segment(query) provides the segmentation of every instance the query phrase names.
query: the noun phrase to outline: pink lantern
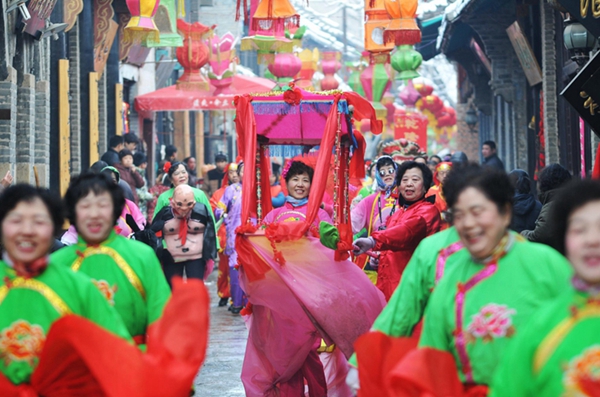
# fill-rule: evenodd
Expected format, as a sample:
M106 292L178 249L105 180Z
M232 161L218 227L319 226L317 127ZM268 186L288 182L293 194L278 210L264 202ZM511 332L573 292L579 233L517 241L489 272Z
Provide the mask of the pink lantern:
M233 54L231 50L235 42L235 38L232 33L229 32L220 37L216 35L204 42L208 45L210 50L209 63L214 74L220 77L228 69L231 62L231 59Z
M381 101L382 105L387 109L387 125L391 127L394 123L395 106L394 103L395 98L394 97L391 93L387 92L386 92L383 97Z
M281 53L276 55L273 63L268 66L268 70L279 80L283 79L290 80L299 73L302 67L302 62L298 57L291 53Z
M321 67L324 77L321 82L321 89L326 91L329 90L334 90L339 87L339 83L334 76L336 72L340 70L342 65L339 60L341 59L341 53L334 51L323 51L322 54Z
M407 107L414 107L416 103L419 99L421 95L419 93L415 88L413 84L412 80L408 80L407 84L402 90L399 94L399 97Z
M325 91L334 90L338 88L339 87L339 83L334 76L335 75L326 75L320 82L321 86L321 90Z

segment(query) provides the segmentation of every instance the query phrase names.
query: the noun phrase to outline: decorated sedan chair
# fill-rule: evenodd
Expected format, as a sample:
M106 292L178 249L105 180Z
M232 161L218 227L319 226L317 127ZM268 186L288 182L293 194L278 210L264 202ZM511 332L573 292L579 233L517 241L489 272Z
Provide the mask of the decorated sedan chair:
M272 396L289 393L297 383L310 382L304 371L311 354L318 348L326 379L328 396L347 396L350 392L344 382L347 371L347 359L353 352L353 343L362 334L368 331L385 304L384 298L359 267L349 260L349 252L352 248L349 180L364 177L363 140L352 128L352 119L371 119L377 133L381 132L381 123L375 119L375 112L368 102L357 94L338 91L322 92L309 92L290 86L281 91L236 98L237 114L236 123L239 151L243 154L246 170L243 176L243 190L242 225L238 230L236 245L239 257L241 284L249 300L249 306L242 312L248 316L249 336L242 373L242 380L248 396ZM264 225L262 221L271 208L269 189L270 158L268 154L270 145L303 145L309 147L319 146L306 212L294 220ZM333 209L332 224L315 225L315 220L329 185ZM319 241L319 229L328 235L328 248Z

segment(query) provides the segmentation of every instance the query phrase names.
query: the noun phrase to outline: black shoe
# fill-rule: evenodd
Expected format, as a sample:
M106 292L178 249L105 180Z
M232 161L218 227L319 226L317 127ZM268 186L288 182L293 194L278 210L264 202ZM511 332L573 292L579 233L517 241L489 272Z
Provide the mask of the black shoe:
M230 311L234 314L239 314L243 308L243 306L232 306Z
M219 307L223 307L226 306L229 300L229 298L221 298L219 301L218 305Z

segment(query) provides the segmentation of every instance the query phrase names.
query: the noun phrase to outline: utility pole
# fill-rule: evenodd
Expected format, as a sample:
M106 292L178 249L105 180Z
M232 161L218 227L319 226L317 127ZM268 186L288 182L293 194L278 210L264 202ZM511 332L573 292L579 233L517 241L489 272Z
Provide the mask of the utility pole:
M345 3L342 7L342 14L343 22L342 20L343 40L343 51L341 60L343 69L343 76L345 81L347 81L348 77L348 71L346 66L347 46L347 14L346 7Z

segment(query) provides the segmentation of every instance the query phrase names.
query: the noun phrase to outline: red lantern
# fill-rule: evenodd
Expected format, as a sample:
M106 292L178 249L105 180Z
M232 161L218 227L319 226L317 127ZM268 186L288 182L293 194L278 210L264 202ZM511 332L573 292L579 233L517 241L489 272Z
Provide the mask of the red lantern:
M284 79L290 80L299 73L302 67L302 61L298 57L291 53L281 53L276 55L273 63L268 66L268 70L279 80Z
M152 42L160 42L159 31L154 22L153 18L157 11L160 4L160 0L126 0L126 4L130 12L131 17L127 25L124 29L125 35L125 39L135 42L139 42L145 40Z
M208 62L209 56L209 49L206 44L202 41L203 37L212 31L210 28L197 22L192 24L186 22L178 18L177 23L178 31L183 37L184 46L177 48L176 53L178 61L184 69L184 72L177 82L177 88L184 90L200 90L209 91L209 83L201 73L200 69Z
M431 95L434 89L434 87L427 84L423 82L418 82L420 83L414 83L414 87L421 96L421 97L425 97Z

